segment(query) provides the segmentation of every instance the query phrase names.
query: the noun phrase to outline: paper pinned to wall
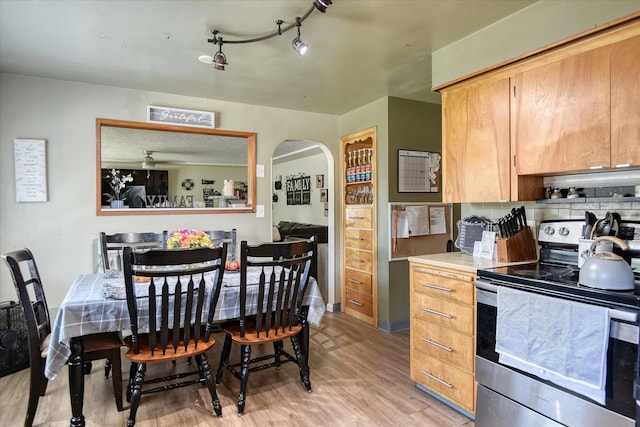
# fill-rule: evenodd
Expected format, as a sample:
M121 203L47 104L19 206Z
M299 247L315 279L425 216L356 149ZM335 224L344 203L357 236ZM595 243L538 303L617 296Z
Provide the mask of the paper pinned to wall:
M447 231L446 224L445 207L430 207L429 210L430 234L445 234Z
M429 206L407 206L405 209L407 216L409 228L409 232L410 236L417 236L426 235L430 234L429 229Z
M397 217L397 221L396 238L410 238L409 229L409 224L407 215L406 211L399 211L396 213Z

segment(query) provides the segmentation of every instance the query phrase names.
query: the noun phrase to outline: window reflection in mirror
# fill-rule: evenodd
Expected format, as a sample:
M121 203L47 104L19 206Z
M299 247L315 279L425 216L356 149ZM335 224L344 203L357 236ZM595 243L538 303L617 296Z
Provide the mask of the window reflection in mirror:
M175 214L249 212L255 212L256 133L104 119L97 119L97 160L96 174L97 180L96 203L98 215ZM110 185L112 170L117 171L120 176L130 176L120 194L125 206L110 203L114 193Z

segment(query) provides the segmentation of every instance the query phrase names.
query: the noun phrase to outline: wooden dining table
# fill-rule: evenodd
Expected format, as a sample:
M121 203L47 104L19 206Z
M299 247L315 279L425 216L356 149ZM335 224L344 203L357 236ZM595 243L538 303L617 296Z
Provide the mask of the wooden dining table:
M45 368L45 376L52 381L58 376L65 364L68 364L69 386L72 415L69 426L80 427L85 425L85 418L83 414L84 384L83 336L99 333L116 331L125 333L131 328L124 290L124 279L121 274L108 272L100 274L79 275L73 282L59 308L51 333L51 338ZM311 276L303 300L304 312L306 320L303 324L303 333L301 345L304 355L308 359L309 339L309 324L319 326L325 311L325 305L316 280ZM225 272L214 319L221 322L239 317L239 304L240 276L239 272ZM257 277L258 271L248 271L248 297L251 298L251 289L257 289L257 286L251 287L252 277ZM136 284L136 292L142 292L146 284ZM207 285L207 293L211 290Z

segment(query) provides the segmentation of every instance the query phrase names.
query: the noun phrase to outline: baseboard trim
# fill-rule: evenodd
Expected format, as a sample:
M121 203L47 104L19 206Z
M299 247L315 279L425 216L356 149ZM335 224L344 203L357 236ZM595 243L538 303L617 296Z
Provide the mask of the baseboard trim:
M327 302L326 307L327 312L333 312L331 313L339 312L341 308L340 303L338 303L332 304L328 303Z

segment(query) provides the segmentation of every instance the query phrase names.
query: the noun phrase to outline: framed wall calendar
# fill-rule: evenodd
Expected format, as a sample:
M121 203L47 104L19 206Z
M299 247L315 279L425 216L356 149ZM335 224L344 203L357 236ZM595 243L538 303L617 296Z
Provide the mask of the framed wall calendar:
M440 166L441 154L434 152L407 150L398 150L398 193L431 193L440 191Z

